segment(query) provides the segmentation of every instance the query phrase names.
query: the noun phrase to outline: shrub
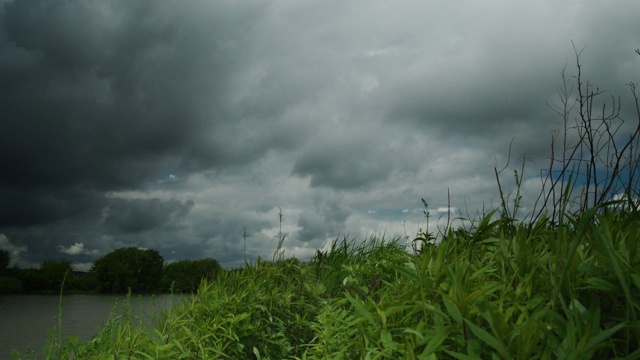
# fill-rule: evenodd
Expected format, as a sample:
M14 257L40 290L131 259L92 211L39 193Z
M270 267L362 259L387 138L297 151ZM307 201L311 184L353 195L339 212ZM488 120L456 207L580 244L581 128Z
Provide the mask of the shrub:
M20 281L14 277L10 276L0 276L0 293L3 294L20 293L24 291L24 290Z
M181 260L164 266L162 278L162 291L171 291L186 293L195 293L203 279L213 279L222 268L215 259L209 258L194 261L190 260Z
M160 288L160 283L164 261L157 251L149 249L145 250L132 247L117 249L105 255L97 260L93 265L91 271L94 272L99 283L102 291L125 293L130 289L135 292L151 292Z

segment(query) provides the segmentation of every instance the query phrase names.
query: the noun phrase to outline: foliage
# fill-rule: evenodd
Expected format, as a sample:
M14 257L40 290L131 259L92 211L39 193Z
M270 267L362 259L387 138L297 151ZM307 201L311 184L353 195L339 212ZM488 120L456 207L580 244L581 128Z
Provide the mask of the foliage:
M8 267L10 260L10 256L8 251L0 248L0 294L5 294L18 293L24 290L20 281L16 278L10 275L10 270Z
M164 261L161 255L155 250L149 249L145 250L132 247L117 249L105 255L93 263L92 270L100 284L101 290L107 292L116 292L125 293L130 289L135 292L151 292L159 289Z
M162 259L156 251L133 249L119 252L97 261L97 269L102 269L97 273L93 271L85 272L73 271L71 262L67 260L49 260L43 261L38 269L29 268L25 269L15 268L7 269L6 274L0 276L0 293L39 292L58 292L65 274L68 273L65 283L65 291L80 292L93 292L97 291L116 292L124 293L131 289L137 292L148 292L157 291L196 292L202 278L213 279L222 268L216 259L208 258L195 261L183 260L163 267L161 263ZM131 267L139 265L140 273Z
M7 272L10 261L10 258L9 251L4 249L0 249L0 274L4 274Z
M6 294L19 293L24 291L21 282L17 278L10 276L0 276L0 294Z
M94 273L88 272L74 272L73 276L69 276L66 281L65 289L82 292L95 292L100 288L100 284L97 279Z
M40 268L41 275L45 283L45 287L43 290L55 291L59 291L65 277L73 272L73 269L70 260L48 260L41 263Z
M502 219L493 220L490 214L478 221L472 230L456 229L438 244L424 247L419 253L409 254L399 241L373 238L359 243L345 239L333 242L327 251L319 252L310 262L300 263L295 260L276 262L258 261L241 269L221 271L215 280L203 280L197 292L158 317L152 330L140 326L138 320L124 316L111 318L102 330L87 344L64 344L62 352L69 358L98 359L111 358L162 359L419 359L454 358L552 359L633 358L640 356L640 314L640 212L602 214L593 209L577 217L568 217L569 225L552 228L541 218L531 230L525 222L503 231Z
M26 269L14 268L8 270L7 276L0 277L6 280L0 281L0 292L9 293L32 292L59 292L65 272L69 274L65 282L65 291L95 292L99 288L99 284L94 274L92 273L75 272L71 270L71 264L67 261L44 261L38 269L30 268Z
M49 283L43 272L39 269L31 268L25 269L12 269L11 273L21 284L24 291L31 292L42 291L49 288Z
M162 277L162 290L186 293L193 293L197 292L198 287L203 279L213 279L222 268L216 259L208 258L197 260L181 260L164 266Z

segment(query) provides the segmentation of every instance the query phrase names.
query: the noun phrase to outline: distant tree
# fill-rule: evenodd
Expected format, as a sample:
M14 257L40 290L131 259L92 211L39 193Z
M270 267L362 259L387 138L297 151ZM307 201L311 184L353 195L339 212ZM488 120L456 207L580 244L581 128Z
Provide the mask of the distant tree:
M67 275L71 276L73 269L70 260L47 260L42 262L39 269L43 280L45 288L40 290L44 290L59 291L64 279Z
M0 252L0 294L18 293L23 291L24 289L20 281L20 280L10 275L10 270L8 267L10 262L10 255L8 250L1 249Z
M31 268L21 269L17 268L12 270L12 276L18 279L22 286L25 291L43 291L49 289L49 283L45 277L44 273L41 269L35 268Z
M193 292L193 287L195 286L196 280L192 278L191 270L193 266L193 261L189 260L181 260L165 265L163 270L162 283L162 290L167 291L171 290L177 292ZM197 283L199 284L200 280L198 278Z
M210 258L206 258L194 261L195 270L198 274L202 274L205 277L212 278L217 275L217 274L222 268L217 260Z
M159 289L162 274L164 258L155 250L144 250L133 247L117 249L103 256L94 263L91 270L95 273L96 278L100 284L101 290L105 292L117 292L122 293L126 292L130 289L134 292L151 292Z
M80 291L87 291L91 292L100 290L100 285L94 273L88 272L84 273L80 272L76 272L71 279L68 279L69 289ZM67 287L67 285L64 286Z
M176 292L196 292L203 278L211 279L216 275L221 268L217 260L210 258L203 259L194 261L190 260L182 260L166 265L163 272L162 283L162 287L163 291L167 291L172 290Z
M0 276L0 294L5 294L20 293L24 291L24 289L21 283L17 278L10 276Z
M3 249L1 250L0 251L0 274L3 274L7 272L10 261L10 255L8 251Z

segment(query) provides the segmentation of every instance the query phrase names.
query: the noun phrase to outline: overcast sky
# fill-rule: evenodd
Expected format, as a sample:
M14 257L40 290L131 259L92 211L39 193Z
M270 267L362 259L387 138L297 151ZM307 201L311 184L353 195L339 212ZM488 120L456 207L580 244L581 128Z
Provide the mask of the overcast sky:
M504 166L512 139L512 168L523 154L530 158L523 187L526 207L537 190L539 170L546 167L551 134L561 123L546 104L558 100L562 69L575 74L573 45L582 50L584 77L630 102L626 83L640 80L640 58L633 51L640 46L640 1L450 1L324 1L0 0L0 245L22 266L36 266L45 259L69 259L83 269L98 257L124 245L157 249L166 261L212 257L228 268L259 257L271 259L277 243L281 210L285 255L306 260L329 240L341 236L362 239L370 235L413 236L425 224L421 198L427 199L435 220L447 211L447 188L455 215L499 205L493 165ZM506 174L503 186L513 186L512 176ZM246 228L246 253L242 236Z

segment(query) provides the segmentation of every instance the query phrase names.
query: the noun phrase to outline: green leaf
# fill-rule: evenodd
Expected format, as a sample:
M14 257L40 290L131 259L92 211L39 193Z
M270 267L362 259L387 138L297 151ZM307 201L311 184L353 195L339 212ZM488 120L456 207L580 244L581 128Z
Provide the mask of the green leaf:
M421 341L424 339L424 335L421 332L411 328L407 328L402 331L405 333L409 333L414 334L417 338L417 339Z
M499 340L485 330L479 327L472 322L464 318L464 320L470 330L481 340L493 348L501 355L503 359L512 359L507 347Z
M626 324L618 324L618 325L603 331L592 337L588 341L586 345L587 351L591 352L602 342L609 338L615 333L626 326Z
M445 350L445 352L455 358L463 360L482 360L482 358L478 356L472 355L468 355L460 353L447 350Z
M596 277L591 277L586 280L586 283L589 284L589 288L596 290L600 290L604 291L609 292L615 291L616 287L616 285L604 279Z
M439 327L437 333L431 337L424 350L421 355L421 356L433 354L449 335L449 329L445 327Z
M578 299L572 299L570 304L569 309L577 309L580 314L584 314L587 310L580 302Z
M369 320L373 319L373 315L368 311L360 301L356 299L347 292L344 292L345 296L348 300L354 307L357 313L359 314L368 320Z
M463 320L462 315L458 307L449 299L448 295L442 294L442 298L446 309L447 311L456 322L460 325L462 325Z
M254 346L253 348L253 352L256 357L257 360L261 360L261 358L259 350Z
M152 356L146 353L142 352L138 350L134 352L136 353L134 354L142 356L148 359L154 360L156 359Z
M635 286L639 289L640 289L640 275L636 274L632 274L630 275Z
M391 306L389 307L384 311L387 317L396 313L399 312L410 309L413 309L414 307L415 306L401 305L399 306Z
M386 348L393 348L393 340L391 334L388 329L387 329L382 328L380 334L380 338L382 342L383 347Z
M387 320L387 316L385 312L377 307L376 306L376 311L380 318L381 319L382 327L386 327Z

